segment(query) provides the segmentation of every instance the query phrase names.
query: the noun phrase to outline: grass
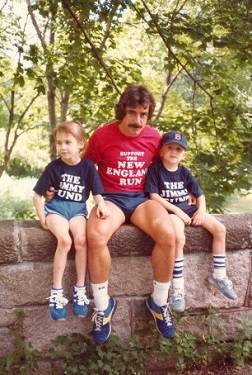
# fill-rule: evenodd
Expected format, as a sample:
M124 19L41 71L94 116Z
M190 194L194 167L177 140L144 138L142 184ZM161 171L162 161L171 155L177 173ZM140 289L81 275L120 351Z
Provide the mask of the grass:
M31 199L32 202L33 192L33 187L34 187L37 180L36 178L29 178L29 177L22 179L15 179L11 177L10 177L5 173L4 173L0 180L0 196L3 197L5 196L15 198L22 200L27 200Z
M239 213L252 212L252 194L247 194L249 195L241 196L235 196L231 199L226 207L227 212L230 213Z

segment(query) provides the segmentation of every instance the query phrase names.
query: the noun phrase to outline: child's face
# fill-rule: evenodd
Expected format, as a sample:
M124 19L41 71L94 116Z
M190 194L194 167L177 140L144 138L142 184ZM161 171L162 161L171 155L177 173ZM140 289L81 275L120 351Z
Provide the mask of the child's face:
M174 165L178 165L182 159L183 160L186 156L186 152L184 148L178 144L176 143L172 143L170 144L165 144L161 146L160 151L160 156L162 160L163 161L170 164Z
M55 139L58 153L63 160L70 162L75 162L75 160L79 158L79 155L80 151L84 146L84 142L81 142L76 139L72 134L64 132L57 132Z

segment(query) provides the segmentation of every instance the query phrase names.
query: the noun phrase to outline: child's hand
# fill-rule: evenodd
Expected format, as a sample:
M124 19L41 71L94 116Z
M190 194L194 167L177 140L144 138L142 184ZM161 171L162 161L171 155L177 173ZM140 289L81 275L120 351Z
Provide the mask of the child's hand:
M199 226L203 224L205 217L206 212L204 211L197 210L193 215L191 224L194 226Z
M48 228L46 224L46 218L40 220L41 226L44 228L42 229L48 230Z
M185 213L181 210L180 209L179 213L175 214L184 222L185 225L191 225L192 221L190 217Z
M189 193L188 204L191 205L196 205L197 201L193 194L190 192Z

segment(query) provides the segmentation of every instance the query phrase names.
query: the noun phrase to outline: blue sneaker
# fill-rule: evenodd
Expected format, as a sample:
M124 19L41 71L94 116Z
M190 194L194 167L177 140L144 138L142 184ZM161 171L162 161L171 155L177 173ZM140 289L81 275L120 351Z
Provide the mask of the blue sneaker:
M66 310L65 306L68 302L68 300L64 297L63 293L63 289L51 289L50 297L48 297L49 301L49 306L50 314L53 319L57 321L61 321L66 320Z
M209 278L209 282L211 283L219 289L224 295L230 299L235 300L238 298L232 287L232 282L227 278L221 279L215 278L212 274Z
M81 287L77 286L74 286L73 301L73 314L76 316L80 317L84 317L87 315L88 309L88 305L90 302L86 295L86 288L85 286Z
M108 306L106 310L102 311L99 310L95 308L92 320L94 322L93 329L93 335L95 342L99 344L103 344L108 338L110 336L111 330L111 320L114 313L116 309L117 303L116 299L110 297Z
M184 289L180 288L175 288L173 287L172 293L172 297L171 308L174 312L179 313L184 311L185 309L185 294Z
M173 338L175 335L175 329L172 316L170 311L169 309L169 305L167 304L161 307L155 304L155 303L152 296L151 297L150 295L146 301L147 306L153 316L155 321L156 327L160 334L167 338Z

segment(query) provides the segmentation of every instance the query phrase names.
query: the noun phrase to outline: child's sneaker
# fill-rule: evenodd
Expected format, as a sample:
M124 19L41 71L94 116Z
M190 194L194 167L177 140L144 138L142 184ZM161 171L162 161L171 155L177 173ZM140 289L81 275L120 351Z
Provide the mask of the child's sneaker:
M172 316L168 304L161 307L155 304L155 303L152 296L149 296L147 300L146 301L147 306L149 309L154 318L156 325L157 330L161 333L160 334L167 338L173 338L175 335L175 329Z
M84 317L87 315L88 309L88 305L90 302L86 295L86 288L85 286L81 287L77 286L74 286L73 301L73 314L76 316L80 317Z
M185 296L184 289L180 288L175 288L173 287L172 293L172 297L171 308L174 312L179 313L184 311L185 309Z
M117 303L116 299L110 297L108 306L106 310L102 311L99 310L95 308L94 313L92 319L94 323L93 328L93 335L95 342L99 344L103 344L108 338L111 332L111 320L114 313L116 309Z
M215 286L227 297L233 300L235 300L238 298L232 287L232 282L227 278L221 279L215 278L212 274L209 278L209 282L213 284Z
M57 321L62 321L66 319L66 310L65 306L68 302L68 300L64 297L63 293L63 289L51 289L50 297L48 297L49 301L49 306L50 314L53 319Z

